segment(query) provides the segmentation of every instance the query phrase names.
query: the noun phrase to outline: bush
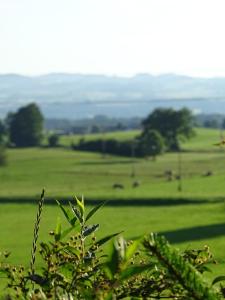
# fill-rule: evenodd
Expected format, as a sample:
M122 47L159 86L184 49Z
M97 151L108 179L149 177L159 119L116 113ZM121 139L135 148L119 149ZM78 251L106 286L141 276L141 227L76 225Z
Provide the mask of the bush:
M138 150L140 156L149 156L155 158L155 157L163 152L165 148L165 146L163 138L160 133L156 130L147 130L143 132L142 133L138 138L138 146L137 150Z
M49 147L55 147L59 146L59 135L57 134L53 134L49 136L48 139L48 143Z
M99 224L90 224L91 217L103 206L104 202L93 208L87 214L83 199L80 200L76 198L74 203L69 203L69 208L57 202L69 225L66 229L62 230L61 223L57 223L55 230L50 232L51 239L49 243L41 242L39 252L43 261L41 270L35 267L37 243L44 199L44 191L40 199L34 231L31 262L29 269L19 266L12 266L6 263L1 263L0 271L6 274L8 281L6 299L95 299L184 299L212 300L221 299L223 290L219 291L204 281L202 274L209 269L205 265L213 259L208 247L198 250L187 250L181 253L171 247L163 237L152 234L143 238L127 241L118 233L113 233L97 241L95 233L99 228ZM112 252L104 253L103 245L116 236L119 236L113 244ZM223 275L215 279L214 284L225 279ZM7 258L10 254L4 251L1 258Z
M73 150L88 151L95 152L112 154L114 155L127 156L131 156L132 150L132 141L124 141L122 142L115 139L110 139L106 140L100 139L88 141L86 141L83 139L81 139L78 145L73 145Z

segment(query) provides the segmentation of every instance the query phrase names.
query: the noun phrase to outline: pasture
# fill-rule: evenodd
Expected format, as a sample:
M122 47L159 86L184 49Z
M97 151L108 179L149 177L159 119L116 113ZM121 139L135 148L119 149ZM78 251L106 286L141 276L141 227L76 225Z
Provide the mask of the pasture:
M198 129L195 137L182 145L182 154L168 153L158 157L156 161L108 156L103 158L101 154L80 152L76 152L65 148L52 149L48 148L22 149L12 149L8 150L9 165L0 169L0 202L1 250L7 249L12 251L11 262L29 264L30 251L36 206L32 204L38 197L44 186L46 190L46 204L49 200L70 198L74 195L84 195L90 205L98 200L109 200L108 204L95 216L95 222L101 223L100 235L124 230L124 236L130 238L142 235L152 231L161 232L167 236L170 241L181 249L209 245L220 265L213 267L215 273L223 274L225 262L224 248L225 244L225 223L224 219L225 209L224 195L225 177L225 154L224 149L213 145L219 141L219 131ZM40 239L48 240L48 231L54 228L58 216L64 217L55 205L46 205L44 209L41 227ZM179 181L175 178L179 172L178 159L181 161L182 185L182 191L178 190ZM173 170L173 180L168 180L164 174L166 170ZM138 132L123 133L120 138L130 138ZM62 140L65 145L69 145L74 137L64 137ZM112 187L116 183L122 184L124 188L119 190ZM133 185L134 181L138 181L140 185L134 189ZM135 170L135 177L130 176ZM212 176L205 176L210 171ZM121 135L114 133L114 137Z

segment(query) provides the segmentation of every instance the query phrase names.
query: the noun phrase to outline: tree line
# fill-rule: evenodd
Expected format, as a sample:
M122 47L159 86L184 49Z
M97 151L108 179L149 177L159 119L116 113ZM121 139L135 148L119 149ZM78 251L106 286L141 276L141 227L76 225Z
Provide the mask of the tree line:
M194 135L193 125L194 125L193 117L189 109L184 108L180 110L175 110L171 108L157 108L142 122L142 132L135 139L127 141L119 141L116 139L107 139L109 140L102 139L87 141L82 138L78 144L72 146L75 150L99 152L112 154L126 156L148 157L149 156L154 158L165 151L180 151L180 144L182 140L187 139Z
M194 134L193 127L194 123L191 111L185 108L179 110L175 110L171 108L157 108L142 121L142 128L141 133L132 140L128 141L119 141L115 139L106 140L102 139L87 141L85 139L81 139L77 145L73 145L73 149L77 150L99 152L125 156L149 157L155 157L165 151L178 151L180 148L180 143L182 139L190 138ZM4 121L0 121L0 165L5 159L4 145L15 147L31 147L40 146L42 142L44 126L44 118L37 104L33 103L20 108L14 113L9 113ZM58 142L58 138L57 134L54 134L49 137L49 146L56 146Z

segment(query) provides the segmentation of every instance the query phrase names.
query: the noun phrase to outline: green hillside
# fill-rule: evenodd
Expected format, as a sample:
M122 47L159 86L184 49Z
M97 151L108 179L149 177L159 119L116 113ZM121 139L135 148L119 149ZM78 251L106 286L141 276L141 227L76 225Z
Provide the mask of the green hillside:
M224 149L213 145L219 141L219 132L215 130L198 129L196 136L182 146L183 151L180 155L182 175L182 191L178 190L179 181L175 178L178 174L178 165L179 153L167 153L158 157L156 161L108 156L104 159L101 154L74 151L64 148L51 149L45 148L12 149L8 150L8 166L0 168L0 199L2 203L0 213L0 225L2 229L1 249L8 249L13 251L11 260L17 263L21 262L29 263L30 248L32 239L33 224L35 217L36 205L22 203L26 201L35 201L44 186L48 200L70 198L74 195L84 194L86 199L90 201L105 199L109 200L108 204L94 217L101 225L100 236L110 232L124 230L125 237L133 237L153 231L163 232L173 243L182 248L209 245L216 258L221 264L212 267L217 273L221 273L225 260L224 250L225 240L224 205L225 161ZM54 206L46 206L44 210L41 228L41 238L48 239L48 231L54 227L58 216L62 217L60 211ZM113 136L122 139L132 138L137 132L124 132L120 133L106 134L106 138ZM170 182L164 174L166 170L172 170L174 176ZM119 190L112 187L116 183L122 184L124 188ZM133 185L134 181L138 181L140 185L134 189ZM67 136L63 140L69 144ZM92 135L85 138L97 138ZM135 177L130 176L135 170ZM205 175L210 172L210 177Z

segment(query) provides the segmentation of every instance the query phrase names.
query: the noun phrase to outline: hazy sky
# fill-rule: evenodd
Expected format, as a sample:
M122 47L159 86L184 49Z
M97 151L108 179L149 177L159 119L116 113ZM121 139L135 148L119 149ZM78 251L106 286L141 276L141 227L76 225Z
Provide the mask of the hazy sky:
M124 75L132 75L136 73L149 73L156 74L169 72L199 76L225 76L225 0L0 0L0 73L42 74L52 72L93 73Z

